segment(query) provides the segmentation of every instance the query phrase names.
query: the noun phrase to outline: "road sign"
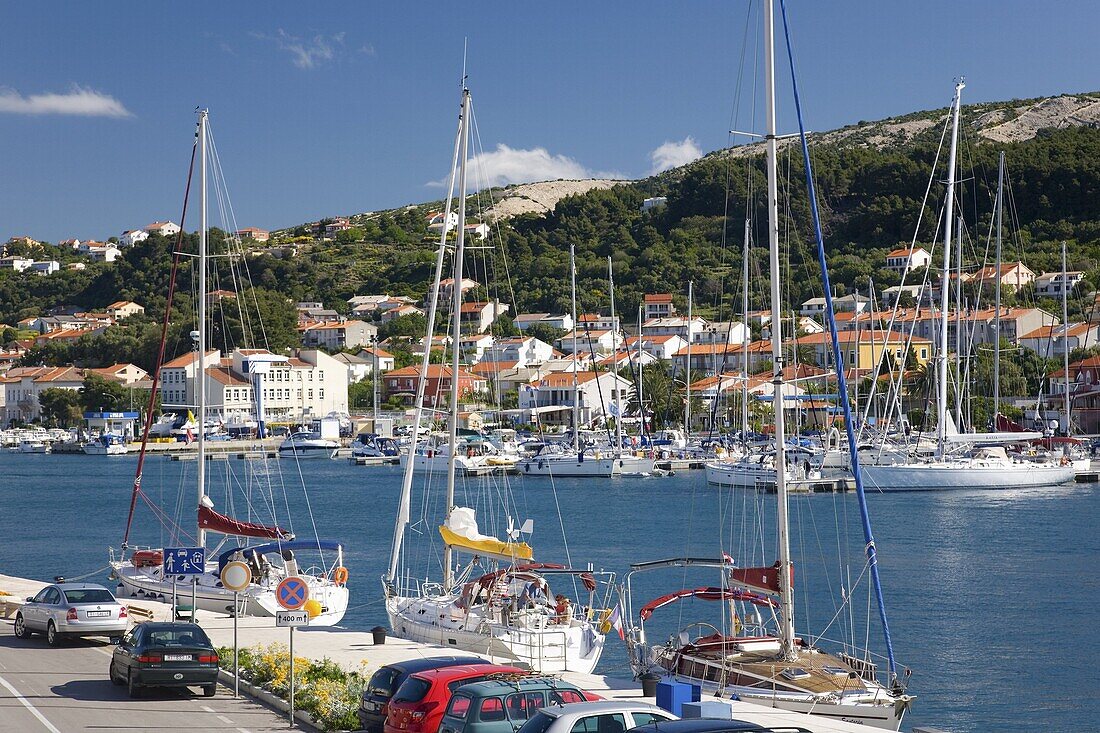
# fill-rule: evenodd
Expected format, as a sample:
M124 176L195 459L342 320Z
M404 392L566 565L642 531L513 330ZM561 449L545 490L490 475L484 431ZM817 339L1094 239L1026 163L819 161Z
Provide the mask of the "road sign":
M276 592L277 603L286 610L300 610L309 598L309 589L305 581L296 576L290 576L281 581L277 587Z
M163 569L165 575L202 575L205 571L205 548L199 547L191 548L164 548Z
M252 579L252 575L250 567L246 563L239 561L231 561L226 563L221 572L220 577L223 587L228 590L236 592L243 590L248 587Z
M287 610L281 610L276 612L276 627L301 627L309 625L309 615L307 611Z

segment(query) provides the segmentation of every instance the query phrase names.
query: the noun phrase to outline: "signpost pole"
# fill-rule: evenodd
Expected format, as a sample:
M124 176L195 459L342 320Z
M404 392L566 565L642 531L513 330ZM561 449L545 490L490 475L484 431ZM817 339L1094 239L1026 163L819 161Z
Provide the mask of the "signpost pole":
M239 689L238 684L239 680L238 657L238 618L240 609L239 604L239 593L234 590L233 619L233 658L234 680L234 698L239 697Z
M192 623L197 623L196 619L197 591L197 577L192 577L192 598L190 618Z
M177 599L176 576L173 576L172 587L172 612L171 621L175 621L177 617Z
M289 694L289 722L291 727L294 727L295 693L294 662L294 626L291 626L289 637L290 669Z

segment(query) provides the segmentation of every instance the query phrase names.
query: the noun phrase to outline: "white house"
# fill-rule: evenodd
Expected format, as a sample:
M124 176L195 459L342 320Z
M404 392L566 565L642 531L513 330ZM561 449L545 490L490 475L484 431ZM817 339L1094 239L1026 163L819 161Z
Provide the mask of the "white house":
M594 353L601 355L609 354L621 346L623 342L621 335L609 330L600 331L594 330L585 331L578 328L574 331L564 335L555 342L556 349L568 354L573 354L573 347L574 335L577 345L577 351L582 355L588 355Z
M644 212L654 208L662 207L667 205L667 197L653 197L644 199L640 210Z
M715 344L719 343L740 344L751 338L750 330L743 322L704 322L704 326L694 333L693 344Z
M1061 358L1064 353L1079 348L1089 348L1100 344L1100 325L1085 323L1074 323L1067 326L1057 325L1043 326L1019 337L1019 346L1033 350L1045 359Z
M39 397L46 389L55 388L77 390L82 387L85 376L83 370L73 367L41 367L14 367L0 377L4 390L4 420L5 424L13 420L20 422L29 422L41 417Z
M686 317L676 316L656 318L645 321L641 329L643 336L649 336L678 335L686 341L696 341L708 323L700 317L692 317L689 321ZM742 342L744 337L742 333Z
M463 336L459 342L459 348L463 357L463 361L470 364L474 364L481 361L486 351L492 347L494 343L494 337L490 334L483 334L480 333Z
M132 301L118 301L111 304L106 307L106 313L115 320L122 320L130 316L144 313L144 307Z
M571 314L532 313L534 314L517 314L513 319L513 324L520 332L524 332L533 325L542 324L555 329L566 330L572 329L573 325L573 320Z
M115 261L121 255L121 251L113 245L105 245L101 246L95 246L89 247L86 254L92 261L110 263Z
M670 361L676 353L687 346L687 342L680 334L672 334L654 335L646 334L641 339L641 350L660 360ZM637 352L639 348L639 338L635 336L626 339L625 350L629 352Z
M576 321L578 329L583 330L586 328L592 330L607 330L618 331L620 322L618 315L613 318L609 315L595 314L589 314L578 314Z
M932 261L932 255L922 247L912 248L896 249L886 255L886 264L887 268L903 274L907 273L911 270L927 267Z
M869 307L870 301L866 296L854 294L844 296L834 297L833 302L834 311L850 311L861 313ZM822 317L826 309L826 300L823 296L809 299L802 303L800 314L804 316L817 316Z
M7 256L0 259L0 269L10 269L16 272L23 272L31 267L34 262L32 259L16 256Z
M299 326L303 345L307 347L319 347L334 350L359 347L374 343L377 338L377 327L360 320L313 322Z
M1070 271L1063 274L1062 272L1044 273L1035 278L1034 282L1036 294L1051 297L1061 297L1064 292L1072 293L1084 277L1084 272L1078 271Z
M174 236L180 232L180 227L176 224L170 221L157 221L143 228L148 234L159 234L166 237Z
M473 301L462 303L460 311L460 320L465 326L464 330L480 333L487 331L495 319L509 310L510 305L496 301Z
M131 247L142 241L147 240L150 233L142 229L136 230L128 230L123 232L119 239L120 245L128 247Z
M54 273L60 271L60 263L52 260L46 261L37 261L33 262L29 270L35 274L41 276L46 276Z
M643 307L644 319L649 320L668 317L674 315L676 311L673 301L672 295L667 293L660 293L656 294L645 294L644 297Z
M580 425L589 425L603 418L607 413L608 406L616 401L616 396L625 404L631 392L630 381L610 372L581 371L576 374L576 388L574 388L574 374L565 372L550 374L537 382L519 388L519 406L524 422L535 422L545 425L568 425L572 422L573 405L578 407Z
M361 381L373 373L377 360L379 373L391 370L393 366L393 356L379 349L379 358L375 358L370 350L365 350L356 355L343 352L333 355L334 359L346 365L348 369L348 385Z
M518 367L524 367L540 365L554 357L554 350L551 345L533 337L512 337L498 340L482 357L487 361L508 363Z
M458 225L459 218L457 212L452 211L446 215L442 212L435 211L427 213L426 217L428 222L428 230L437 233L442 233L445 223L447 231L450 231Z
M357 356L368 361L371 365L372 370L376 362L379 372L386 372L395 368L395 359L394 355L379 347L370 346L359 351Z

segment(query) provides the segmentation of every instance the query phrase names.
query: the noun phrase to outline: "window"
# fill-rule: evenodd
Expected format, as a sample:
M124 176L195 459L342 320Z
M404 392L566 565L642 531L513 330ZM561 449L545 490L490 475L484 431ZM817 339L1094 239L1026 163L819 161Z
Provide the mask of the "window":
M482 722L496 722L505 720L505 712L503 704L500 698L490 697L483 700L480 707L479 717Z
M618 713L584 717L578 721L571 729L571 733L623 733L626 729L624 714Z
M564 689L551 691L549 696L551 704L566 704L586 701L583 695L575 690Z
M446 716L464 720L471 706L471 698L464 695L457 695L452 698L445 714Z
M545 700L543 692L529 692L510 695L506 700L506 704L508 716L511 720L525 720L539 708L545 706Z
M73 604L114 603L115 599L111 593L107 590L102 588L89 588L87 589L74 589L64 591L65 598L68 603Z
M671 718L653 713L643 712L632 712L631 714L633 718L635 727L640 726L647 725L652 723L665 721Z
M155 646L211 646L210 642L204 631L200 628L189 625L157 629L148 631L144 640L147 644Z
M393 698L393 702L409 702L413 703L421 701L427 694L432 686L427 680L414 676L410 676L398 689Z

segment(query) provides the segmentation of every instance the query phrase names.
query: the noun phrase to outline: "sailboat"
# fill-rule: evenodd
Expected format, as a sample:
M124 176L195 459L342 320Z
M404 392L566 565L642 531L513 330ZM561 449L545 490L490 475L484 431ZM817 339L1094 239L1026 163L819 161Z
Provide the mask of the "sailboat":
M1010 456L1000 444L1038 438L1042 435L958 433L948 414L948 308L956 169L961 97L965 82L956 82L951 115L951 136L945 206L943 243L944 261L938 334L936 451L929 459L911 458L893 463L864 466L864 475L870 486L880 491L946 490L951 489L1001 489L1052 486L1072 481L1075 476L1074 466L1068 462L1035 462Z
M178 546L194 546L206 549L205 567L200 575L177 576L165 573L163 548L130 546L129 541L137 499L142 496L142 473L155 401L150 399L131 498L130 509L120 554L110 551L112 574L118 583L118 594L164 600L178 595L193 598L197 609L242 615L273 616L280 608L276 598L276 587L285 578L296 575L308 584L311 625L324 626L338 624L347 609L349 596L343 547L339 542L315 539L301 540L282 527L238 520L216 511L207 490L206 463L206 430L199 430L197 438L196 488L197 494L194 534L171 525ZM198 425L207 425L207 381L205 374L212 352L207 350L206 294L208 251L207 199L208 115L204 108L199 113L196 141L200 160L200 222L198 262L198 329L192 333L198 402ZM221 585L220 570L233 559L247 563L251 569L251 583L237 594ZM173 267L157 368L154 373L153 394L157 390L165 353L165 340L175 287L175 267ZM258 375L272 362L286 358L264 352L252 354L256 362L249 368ZM317 570L303 570L302 553L320 553ZM211 548L207 542L209 535L220 535L220 541ZM244 538L268 540L261 544L248 545ZM262 410L258 401L257 413L262 425ZM258 400L263 388L254 389Z
M524 538L534 530L530 520L518 524L509 516L505 538L482 533L475 509L456 505L455 482L460 456L447 449L445 516L437 531L443 544L441 579L431 580L414 572L403 554L405 536L410 530L414 462L406 460L388 571L382 580L385 605L393 634L402 639L441 645L523 663L540 672L591 672L599 661L604 644L614 574L536 561L533 548ZM453 195L457 176L458 220L453 251L454 282L462 282L471 96L464 86L449 189ZM440 239L429 307L427 333L433 332L448 241L446 228ZM458 445L459 383L451 380L449 414L449 445ZM425 379L419 379L415 404L414 441L418 441L424 411ZM461 289L456 287L452 317L453 345L459 344ZM551 592L551 579L588 597L568 604L563 593ZM426 348L421 363L421 375L428 374L429 354ZM458 372L460 355L456 347L453 354L453 374ZM447 197L445 220L449 220L453 197ZM455 556L467 558L459 566Z
M775 409L774 479L776 494L776 541L778 560L768 567L741 567L730 557L683 557L633 564L626 580L624 599L631 624L626 637L635 674L661 673L701 685L707 691L765 705L897 730L912 698L906 694L897 678L878 576L875 549L861 483L853 425L842 369L838 377L865 537L869 574L877 594L888 653L890 677L886 683L878 680L877 667L868 653L849 647L835 654L818 647L813 639L796 635L793 563L791 557L785 410ZM764 0L768 236L771 282L773 380L776 395L782 395L783 365L779 247L776 121L772 1ZM646 622L658 609L685 599L717 601L725 620L724 629L707 622L691 622L663 643L651 643L646 634ZM679 569L681 575L690 567L717 572L721 585L682 588L641 605L635 617L630 588L635 574L663 569ZM811 207L816 232L834 357L840 364L838 340L804 130L801 135ZM802 119L796 90L795 104Z

